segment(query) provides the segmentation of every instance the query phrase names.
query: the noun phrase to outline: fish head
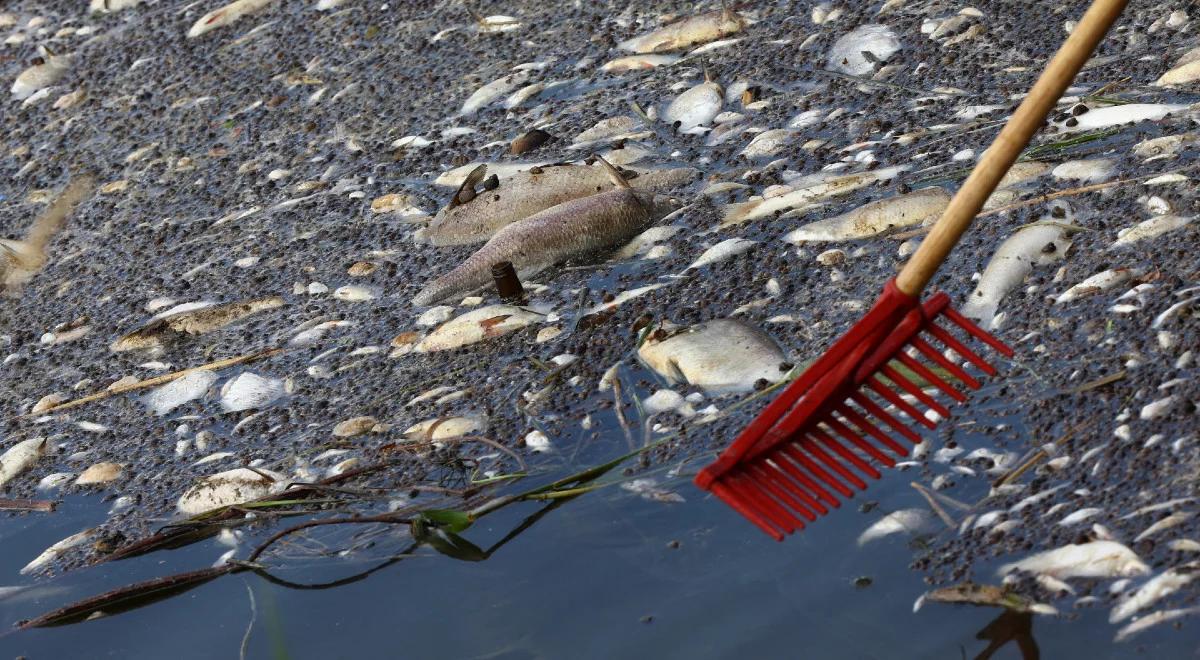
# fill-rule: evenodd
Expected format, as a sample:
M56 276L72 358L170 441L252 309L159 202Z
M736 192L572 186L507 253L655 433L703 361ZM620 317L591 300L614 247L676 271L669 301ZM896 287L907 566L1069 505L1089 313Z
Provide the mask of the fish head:
M669 214L681 208L684 204L683 200L679 197L668 195L655 194L643 191L637 191L636 194L643 206L647 209L652 221L657 221Z

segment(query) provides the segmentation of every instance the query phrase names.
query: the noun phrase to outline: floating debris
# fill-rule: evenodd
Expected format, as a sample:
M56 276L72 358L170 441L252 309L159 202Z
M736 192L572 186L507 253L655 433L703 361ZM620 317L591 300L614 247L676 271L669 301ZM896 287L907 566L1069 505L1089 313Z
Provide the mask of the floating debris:
M779 345L767 334L753 325L737 319L715 319L682 329L652 332L638 349L638 357L670 383L683 383L700 387L708 391L724 393L752 391L760 383L774 383L784 379L791 367ZM667 335L659 339L658 333Z

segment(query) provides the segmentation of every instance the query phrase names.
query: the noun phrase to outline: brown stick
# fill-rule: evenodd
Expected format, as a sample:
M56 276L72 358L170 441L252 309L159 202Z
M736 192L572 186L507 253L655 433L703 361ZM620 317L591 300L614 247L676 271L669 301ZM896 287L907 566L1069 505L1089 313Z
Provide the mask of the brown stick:
M923 290L1023 149L1126 5L1128 0L1094 0L1069 37L1053 58L1032 89L954 196L944 213L896 279L896 287L905 294L916 296Z
M12 499L0 498L0 510L23 511L52 512L55 507L56 502L48 500L16 499Z
M282 353L285 349L271 348L260 352L233 357L155 377L149 379L99 392L53 406L38 413L39 415L73 408L97 401L106 399L116 395L157 386L168 383L200 370L217 370L270 357ZM21 416L28 416L33 413L28 413Z

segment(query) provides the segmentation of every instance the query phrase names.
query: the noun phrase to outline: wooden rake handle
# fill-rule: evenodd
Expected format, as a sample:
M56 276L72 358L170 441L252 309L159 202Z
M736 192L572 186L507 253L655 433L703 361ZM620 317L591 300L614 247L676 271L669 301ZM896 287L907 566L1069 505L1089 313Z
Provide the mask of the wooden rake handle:
M897 277L896 286L905 294L918 297L1013 163L1125 7L1129 0L1094 0L1075 28L1050 62L1032 89L958 190L939 220Z

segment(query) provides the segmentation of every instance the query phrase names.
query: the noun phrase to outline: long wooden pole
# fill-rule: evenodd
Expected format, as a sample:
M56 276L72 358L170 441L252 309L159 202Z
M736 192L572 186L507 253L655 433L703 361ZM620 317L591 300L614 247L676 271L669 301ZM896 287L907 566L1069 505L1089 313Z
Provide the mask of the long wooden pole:
M959 189L939 220L897 277L896 284L903 293L916 296L920 294L1016 159L1125 7L1128 0L1095 0L1051 61L1032 89Z

